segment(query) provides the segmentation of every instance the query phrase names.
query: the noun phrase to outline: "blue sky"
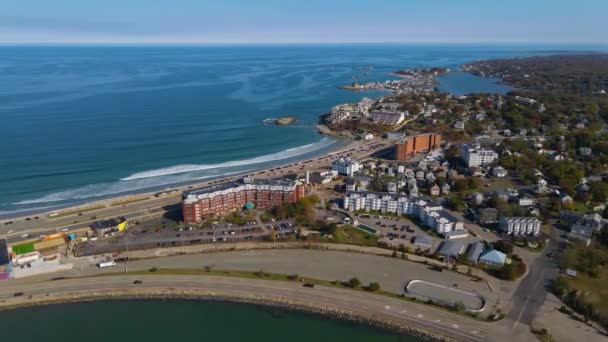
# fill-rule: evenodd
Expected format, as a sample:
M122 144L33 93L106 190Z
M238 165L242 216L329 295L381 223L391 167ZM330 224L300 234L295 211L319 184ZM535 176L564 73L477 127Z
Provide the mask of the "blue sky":
M333 42L352 43L359 42L472 43L511 42L582 43L608 44L608 25L603 22L608 10L608 0L214 0L5 0L0 7L0 43L79 43L296 43Z

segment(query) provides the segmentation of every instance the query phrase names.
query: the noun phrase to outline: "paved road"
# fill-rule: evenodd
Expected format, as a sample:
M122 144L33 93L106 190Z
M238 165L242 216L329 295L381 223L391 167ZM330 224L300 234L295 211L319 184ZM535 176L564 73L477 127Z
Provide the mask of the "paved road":
M361 314L372 315L377 318L427 330L463 341L486 341L486 329L492 326L488 323L484 323L419 304L382 296L342 289L319 286L312 288L305 288L299 283L207 276L178 276L154 275L152 276L118 276L61 280L41 282L6 282L0 286L0 298L5 299L2 304L10 305L11 301L27 300L26 296L38 297L50 294L85 293L89 294L97 291L123 289L145 289L174 288L201 289L207 293L211 292L219 296L241 297L254 295L263 298L280 298L294 302L323 307L331 307ZM12 296L16 292L24 292L24 296L16 298ZM144 281L139 285L132 284L135 279Z
M556 229L553 229L551 235L551 241L542 253L528 266L529 270L527 275L521 282L512 297L512 305L506 317L513 321L513 329L520 323L530 326L532 322L543 305L546 298L549 285L558 275L558 269L551 261L547 254L556 252L561 239Z

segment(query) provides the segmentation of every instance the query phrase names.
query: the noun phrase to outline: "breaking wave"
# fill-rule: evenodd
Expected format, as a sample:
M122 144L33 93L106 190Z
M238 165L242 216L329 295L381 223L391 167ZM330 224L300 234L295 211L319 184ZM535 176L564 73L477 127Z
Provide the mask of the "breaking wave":
M338 141L325 137L319 142L285 150L280 152L243 160L204 165L181 165L136 173L116 181L93 184L49 194L39 198L12 203L14 205L33 205L47 203L67 202L102 197L107 197L171 185L227 176L251 171L257 168L252 165L269 163L296 157L330 147Z
M303 154L313 152L316 150L327 147L335 143L337 141L327 138L323 138L321 141L311 144L285 150L280 152L238 161L233 161L215 164L203 164L199 165L195 164L189 165L181 165L136 173L124 178L119 179L122 181L132 180L170 175L189 172L231 167L235 167L247 165L257 164L291 158Z

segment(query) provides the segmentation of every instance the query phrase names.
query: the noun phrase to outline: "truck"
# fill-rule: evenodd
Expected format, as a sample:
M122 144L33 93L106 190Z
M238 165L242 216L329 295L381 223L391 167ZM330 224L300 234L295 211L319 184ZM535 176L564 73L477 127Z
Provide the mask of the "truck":
M98 265L99 268L105 268L115 266L117 265L116 262L112 261L107 261L105 262L100 262Z

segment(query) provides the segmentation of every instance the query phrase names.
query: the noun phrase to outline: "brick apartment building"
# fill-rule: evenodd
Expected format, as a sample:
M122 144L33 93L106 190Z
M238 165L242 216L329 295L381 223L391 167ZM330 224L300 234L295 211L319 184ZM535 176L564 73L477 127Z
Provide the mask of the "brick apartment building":
M410 137L406 137L403 141L395 145L395 160L406 160L412 155L418 152L429 151L435 149L440 148L441 140L441 135L432 133L428 133L426 134L422 134Z
M216 215L224 215L241 209L248 203L253 203L256 207L264 209L271 208L285 202L294 202L306 195L306 189L305 185L286 179L258 179L244 178L238 181L216 184L183 193L183 215L184 223L189 224L193 224L201 222L206 217L210 217Z

